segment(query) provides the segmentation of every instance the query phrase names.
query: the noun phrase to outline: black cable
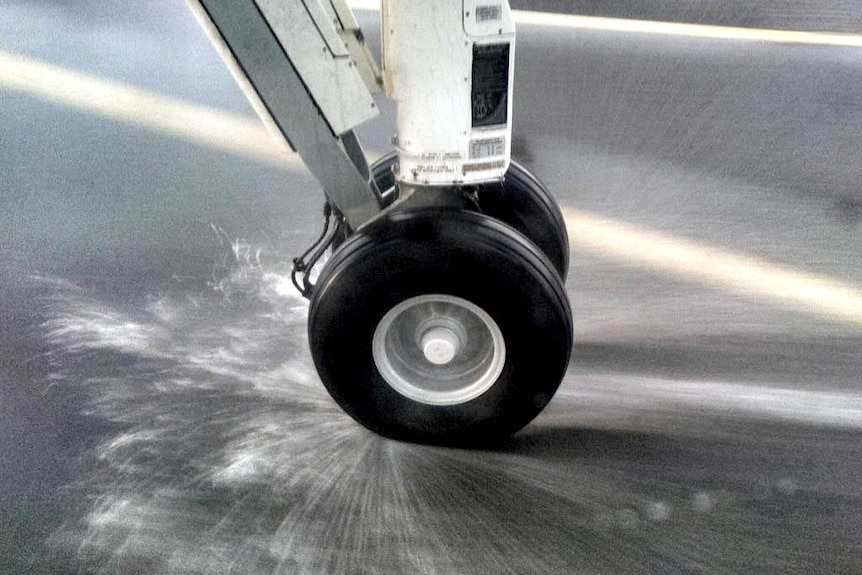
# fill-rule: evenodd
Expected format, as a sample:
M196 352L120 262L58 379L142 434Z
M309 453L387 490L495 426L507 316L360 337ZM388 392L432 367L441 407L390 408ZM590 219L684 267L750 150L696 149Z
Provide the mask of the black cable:
M471 205L472 209L478 213L483 213L480 203L479 190L478 186L470 186L462 188L461 193L462 198L469 204Z
M302 255L293 259L293 269L291 273L291 281L297 289L303 296L310 299L314 286L310 281L310 272L332 243L343 224L343 219L339 216L336 220L336 224L330 228L333 211L332 207L328 201L323 206L324 224L322 233ZM297 277L299 273L303 275L301 285Z

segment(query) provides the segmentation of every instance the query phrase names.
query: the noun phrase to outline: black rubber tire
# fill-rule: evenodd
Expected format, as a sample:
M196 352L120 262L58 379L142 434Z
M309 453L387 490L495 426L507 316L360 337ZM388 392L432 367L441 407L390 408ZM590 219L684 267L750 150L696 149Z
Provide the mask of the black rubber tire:
M309 341L316 368L326 388L339 405L358 422L383 436L425 443L473 443L508 436L530 422L552 398L566 370L572 347L572 320L568 300L560 278L545 255L516 231L484 215L460 210L431 208L390 214L360 229L346 241L324 268L311 301L309 316ZM506 345L506 360L493 386L477 398L455 405L431 405L409 399L390 386L379 372L373 359L372 340L376 327L387 312L406 299L425 294L444 294L468 300L489 314L499 326Z
M569 241L564 218L558 204L544 185L520 163L513 159L502 183L483 184L477 187L478 203L482 213L510 225L536 244L548 257L563 280L567 277L570 256ZM398 157L392 152L383 156L370 166L375 181L381 191L387 191L396 184L392 169Z

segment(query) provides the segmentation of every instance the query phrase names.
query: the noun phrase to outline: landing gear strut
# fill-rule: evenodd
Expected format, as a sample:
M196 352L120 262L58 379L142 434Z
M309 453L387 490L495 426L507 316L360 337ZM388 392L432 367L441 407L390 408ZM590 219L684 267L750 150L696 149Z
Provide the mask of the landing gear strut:
M310 349L320 378L336 402L358 422L385 436L412 441L450 443L480 441L512 434L533 419L551 399L566 371L572 345L572 318L564 285L569 263L569 247L563 216L548 190L525 168L511 159L515 29L507 0L381 0L382 70L377 65L345 0L187 0L265 123L296 151L325 190L327 227L314 247L296 260L295 285L310 300L309 327ZM396 150L370 167L353 128L379 113L371 93L382 89L396 104ZM334 253L313 286L308 280L309 272L330 244Z

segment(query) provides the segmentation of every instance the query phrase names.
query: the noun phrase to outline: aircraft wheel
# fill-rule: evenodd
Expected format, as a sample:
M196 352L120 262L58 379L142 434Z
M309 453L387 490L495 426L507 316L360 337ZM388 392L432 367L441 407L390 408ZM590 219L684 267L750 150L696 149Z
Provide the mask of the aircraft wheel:
M316 368L330 394L348 414L373 431L392 438L431 443L466 443L512 434L533 419L552 398L565 372L572 347L571 313L563 284L548 258L516 231L485 215L457 209L428 208L390 214L359 229L342 246L323 269L311 302L309 317L309 341Z

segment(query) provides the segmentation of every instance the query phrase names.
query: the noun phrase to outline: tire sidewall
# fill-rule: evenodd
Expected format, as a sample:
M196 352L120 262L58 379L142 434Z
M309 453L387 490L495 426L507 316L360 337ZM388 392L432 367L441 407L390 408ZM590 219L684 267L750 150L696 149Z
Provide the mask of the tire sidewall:
M534 243L548 256L562 280L567 277L569 266L569 241L564 217L555 199L537 177L515 159L511 159L509 168L503 181L481 184L478 189L481 212L503 222L517 230ZM396 184L392 169L397 160L397 154L392 152L381 157L371 167L372 175L380 190L387 190Z

